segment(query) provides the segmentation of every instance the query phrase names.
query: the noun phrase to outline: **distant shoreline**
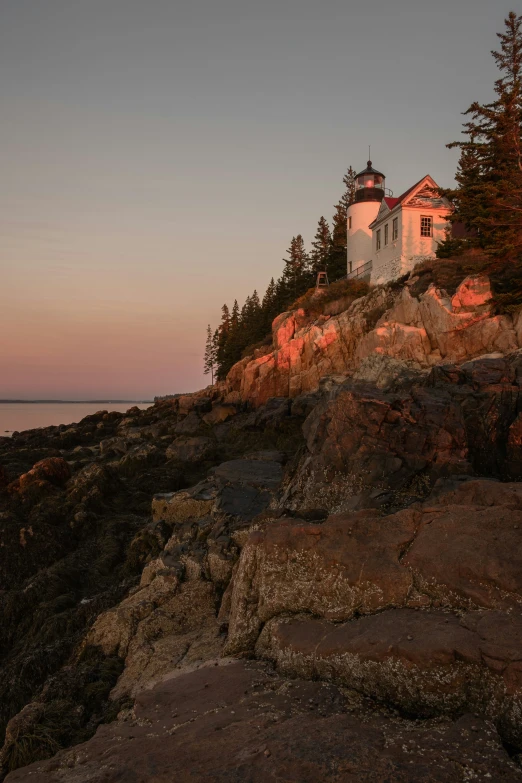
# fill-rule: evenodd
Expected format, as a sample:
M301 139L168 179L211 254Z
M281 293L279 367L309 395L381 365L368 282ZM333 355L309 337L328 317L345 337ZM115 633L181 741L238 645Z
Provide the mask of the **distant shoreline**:
M154 400L122 400L118 399L90 400L51 400L47 399L37 400L9 399L0 399L0 404L149 404L153 404Z

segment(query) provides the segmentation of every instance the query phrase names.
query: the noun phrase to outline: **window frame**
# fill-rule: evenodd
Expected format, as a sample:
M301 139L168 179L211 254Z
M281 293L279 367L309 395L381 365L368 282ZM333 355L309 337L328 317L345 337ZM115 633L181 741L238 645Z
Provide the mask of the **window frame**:
M386 223L384 227L384 247L386 247L389 243L389 223Z
M420 234L421 238L433 238L433 216L421 215L420 218ZM428 221L429 233L425 233L427 226L422 221Z
M392 222L392 241L396 241L398 239L399 227L399 221L398 217L395 217Z
M377 252L380 251L381 247L381 229L378 229L376 232L376 250Z

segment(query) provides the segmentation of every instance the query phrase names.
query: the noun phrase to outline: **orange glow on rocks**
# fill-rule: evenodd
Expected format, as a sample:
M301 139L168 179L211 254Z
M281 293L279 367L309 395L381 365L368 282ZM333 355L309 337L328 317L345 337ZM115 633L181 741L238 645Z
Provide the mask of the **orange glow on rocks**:
M451 299L433 285L417 300L406 287L396 294L392 306L386 289L377 288L336 316L321 316L313 320L301 310L282 314L275 319L273 326L274 350L246 358L233 367L227 379L230 393L259 406L275 395L294 397L317 388L321 378L331 375L351 375L371 356L390 357L420 369L444 362L460 362L470 358L497 351L504 353L522 346L522 317L490 316L488 301L491 297L489 279L482 277L465 279ZM368 315L381 308L384 314L371 329L368 325Z

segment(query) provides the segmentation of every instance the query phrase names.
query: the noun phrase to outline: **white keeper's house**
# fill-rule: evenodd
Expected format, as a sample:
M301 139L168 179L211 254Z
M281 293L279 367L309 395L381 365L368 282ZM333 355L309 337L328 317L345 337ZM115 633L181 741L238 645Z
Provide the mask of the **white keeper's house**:
M347 254L348 276L363 278L374 284L384 283L397 278L412 270L419 261L435 256L437 244L446 238L447 218L452 209L448 200L438 195L438 185L428 174L397 198L385 189L385 175L372 167L372 162L368 161L367 168L356 175L356 193L354 202L347 210Z

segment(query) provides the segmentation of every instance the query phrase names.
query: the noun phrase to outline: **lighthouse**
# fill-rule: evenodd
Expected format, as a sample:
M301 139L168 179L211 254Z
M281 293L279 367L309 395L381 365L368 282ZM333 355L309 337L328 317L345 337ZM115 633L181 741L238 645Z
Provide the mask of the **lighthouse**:
M385 195L385 175L373 168L371 159L369 160L365 169L355 176L356 187L355 200L348 208L347 213L347 268L348 274L360 269L372 259L372 230L370 226L376 218Z

